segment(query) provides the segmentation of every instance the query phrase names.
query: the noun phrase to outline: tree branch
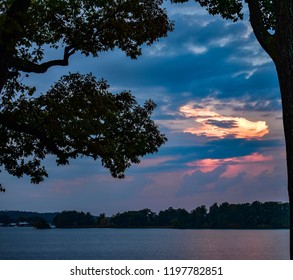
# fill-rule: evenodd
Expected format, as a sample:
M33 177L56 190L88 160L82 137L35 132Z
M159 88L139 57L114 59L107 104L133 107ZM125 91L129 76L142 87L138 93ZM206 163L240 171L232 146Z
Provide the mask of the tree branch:
M250 21L255 35L260 44L264 50L268 53L271 58L275 61L277 60L276 43L275 35L270 34L266 28L265 27L263 20L263 16L260 5L259 0L245 0L246 4L247 2L250 14Z
M38 73L44 73L50 68L54 66L68 66L70 56L74 54L76 50L75 48L71 46L67 46L64 50L64 54L63 59L56 60L52 60L41 64L37 64L30 61L25 60L17 58L12 59L11 67L15 68L17 70L29 73L29 72Z
M9 114L5 116L1 115L0 116L0 125L2 125L8 129L21 133L26 133L24 134L30 135L40 140L43 145L53 154L57 156L58 158L57 162L60 164L66 164L69 157L74 157L78 154L76 150L71 152L65 152L59 149L58 144L56 143L42 131L38 129L37 129L31 125L23 123L19 124L13 115L12 113L10 117Z
M31 4L31 0L14 0L11 5L7 11L6 16L3 17L4 21L1 23L0 30L0 92L1 92L6 82L9 77L9 71L8 71L10 60L13 56L15 52L15 47L19 38L21 38L23 30L23 26L25 25L27 12Z

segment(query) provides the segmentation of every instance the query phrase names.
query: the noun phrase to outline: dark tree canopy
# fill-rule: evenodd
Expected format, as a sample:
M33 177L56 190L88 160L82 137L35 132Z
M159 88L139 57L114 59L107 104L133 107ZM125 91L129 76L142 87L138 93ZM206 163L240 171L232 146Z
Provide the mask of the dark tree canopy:
M82 227L93 227L95 223L94 218L89 212L85 213L84 212L70 211L64 211L60 213L59 213L54 217L53 222L57 228L63 228Z
M179 228L202 229L288 229L289 225L289 204L278 202L263 202L256 201L252 203L232 204L226 202L219 204L215 203L209 207L209 211L205 205L197 207L189 212L183 208L175 209L171 207L165 210L161 210L158 214L148 209L144 209L136 211L128 211L116 214L111 217L106 217L104 213L97 217L97 222L92 226L102 227L135 228L150 228L154 227L163 228ZM63 219L62 223L54 223L58 227L64 226L68 219ZM68 216L64 214L69 212L61 212L60 217ZM3 217L3 221L7 221L7 217ZM71 211L71 216L75 213Z
M44 168L40 166L42 159L49 154L57 155L57 164L68 164L69 158L75 158L80 155L91 157L95 160L101 158L104 166L110 169L111 174L115 177L123 178L125 170L131 163L139 163L139 157L156 151L159 146L164 143L165 137L160 134L155 124L150 118L156 104L148 100L142 108L128 91L115 95L109 92L107 83L102 80L98 82L92 75L71 74L61 78L47 93L38 97L28 99L24 96L20 97L6 107L2 109L1 118L5 120L5 124L1 128L1 147L0 162L10 174L20 177L24 174L31 176L33 183L39 183L47 174ZM25 162L23 156L32 158Z
M48 175L41 161L49 154L55 155L57 164L69 164L69 159L81 156L89 156L95 160L99 158L104 166L108 168L114 177L123 178L125 170L133 163L138 163L141 156L155 152L167 140L151 119L151 115L156 106L151 100L140 106L130 92L126 91L116 95L109 91L109 85L103 80L98 81L91 74L83 75L77 73L64 76L46 93L39 94L35 87L25 85L20 81L31 73L43 73L55 66L67 66L71 56L77 52L95 57L101 52L121 49L129 58L136 59L141 53L142 44L150 45L173 29L173 25L169 20L162 6L163 0L115 0L111 1L87 0L78 1L64 0L3 0L0 5L0 166L12 175L19 177L26 175L30 176L33 183L39 183ZM52 61L45 53L50 49L63 49L63 56ZM0 183L0 192L4 190Z
M63 211L60 213L41 213L18 211L0 211L0 226L11 226L11 222L21 226L20 222L27 222L27 225L35 226L39 228L47 228L47 224L55 224L55 226L60 228L85 227L100 227L139 228L150 227L177 228L210 229L287 229L289 226L289 203L284 203L271 201L263 203L255 200L253 203L231 204L226 202L219 204L215 203L208 208L205 205L199 206L189 212L183 208L175 209L171 207L156 213L149 209L145 209L118 213L108 217L103 213L96 217L92 216L88 211L88 213L73 211Z

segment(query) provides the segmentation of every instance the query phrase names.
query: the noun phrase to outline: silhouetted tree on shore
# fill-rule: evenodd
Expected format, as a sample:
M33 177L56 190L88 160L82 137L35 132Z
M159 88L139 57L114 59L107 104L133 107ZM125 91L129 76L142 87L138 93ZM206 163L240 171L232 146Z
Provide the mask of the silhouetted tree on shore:
M189 212L184 208L174 209L172 206L165 210L160 211L158 214L147 208L135 211L128 211L108 217L103 213L96 217L89 213L74 211L63 211L60 213L45 213L41 214L33 212L13 211L0 211L0 223L4 226L13 223L26 222L32 225L37 221L41 219L54 224L60 228L96 227L139 228L153 227L172 228L209 229L285 229L289 228L289 203L273 202L267 202L263 203L256 201L252 203L232 204L226 202L219 205L216 203L210 206L208 210L204 205L197 207Z
M254 203L232 204L226 202L219 205L216 203L209 207L209 212L204 205L196 208L189 212L183 208L175 209L171 207L161 211L157 214L148 209L136 211L128 211L123 213L119 213L108 218L108 227L121 227L125 228L138 227L153 227L186 228L191 228L198 229L202 228L211 229L284 229L289 228L289 203L271 202L262 203L258 201L252 202Z
M56 215L53 221L56 227L61 228L65 228L84 227L94 227L95 225L95 221L93 216L88 212L87 213L74 211L64 211Z

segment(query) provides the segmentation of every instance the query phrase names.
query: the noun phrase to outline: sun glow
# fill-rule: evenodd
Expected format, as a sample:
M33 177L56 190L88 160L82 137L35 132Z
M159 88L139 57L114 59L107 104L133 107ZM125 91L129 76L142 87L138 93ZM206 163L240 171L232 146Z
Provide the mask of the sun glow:
M241 117L227 116L221 115L209 108L194 107L193 103L190 103L181 107L180 108L180 113L187 118L191 118L196 122L194 127L185 128L183 132L197 135L201 136L221 138L234 137L232 138L255 139L259 139L269 133L268 124L264 121L251 121L245 118Z

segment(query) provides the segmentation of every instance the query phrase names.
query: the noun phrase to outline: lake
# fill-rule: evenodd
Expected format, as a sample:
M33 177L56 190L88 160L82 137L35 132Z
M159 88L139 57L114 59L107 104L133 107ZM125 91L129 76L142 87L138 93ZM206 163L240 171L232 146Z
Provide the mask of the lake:
M0 227L0 259L13 260L19 259L36 260L109 260L115 259L120 260L186 260L242 260L289 259L289 230L196 230L164 229L99 229L95 228L87 229L63 229L39 230L32 228L18 227L14 228Z

